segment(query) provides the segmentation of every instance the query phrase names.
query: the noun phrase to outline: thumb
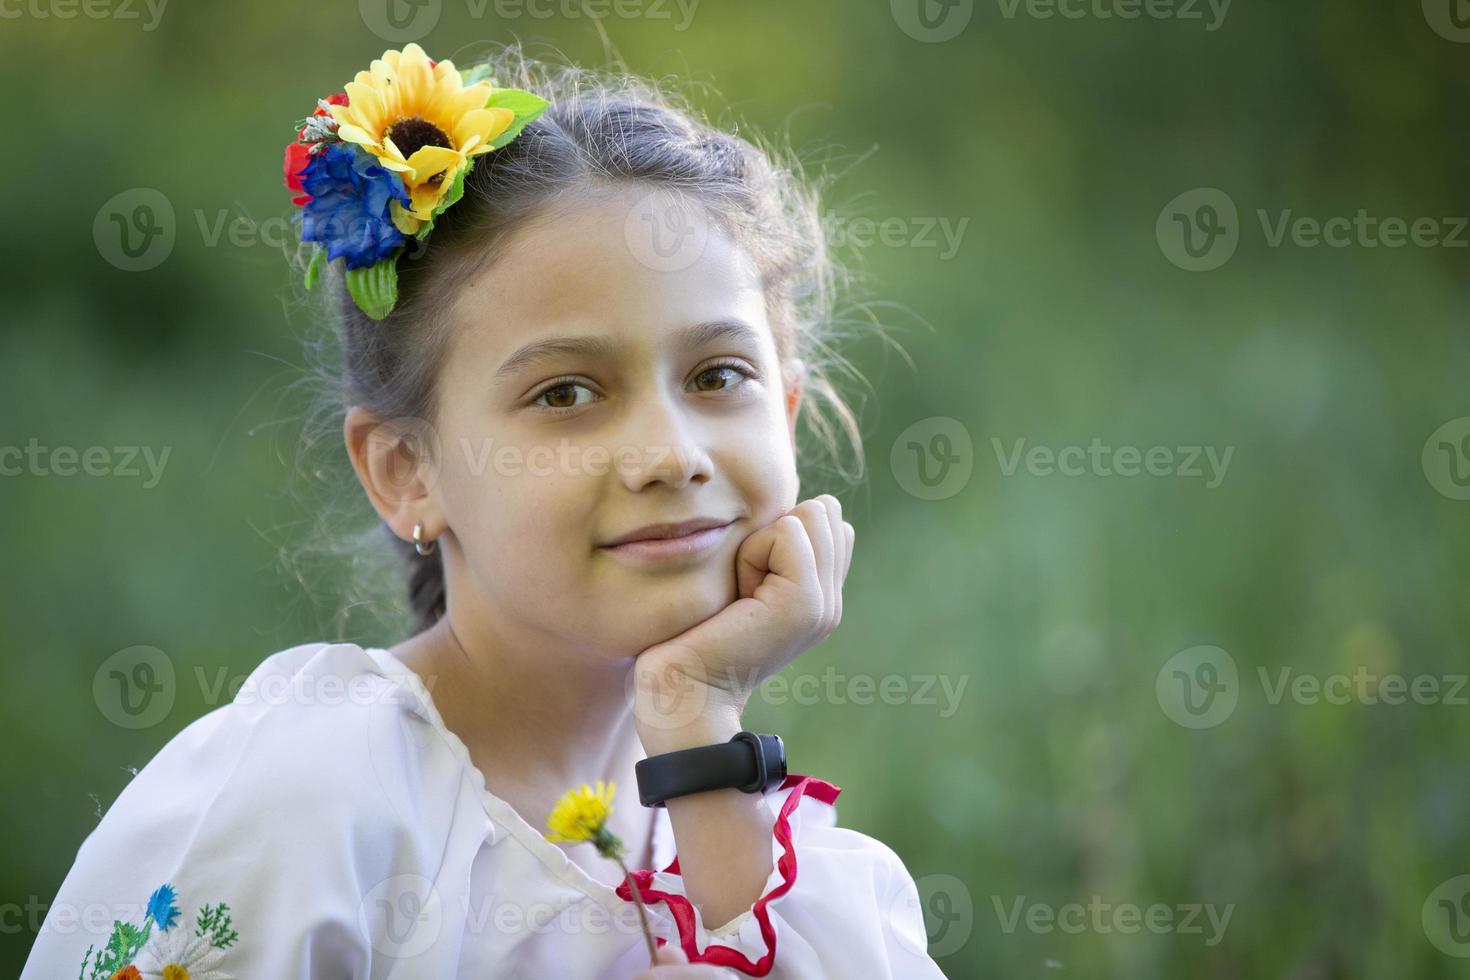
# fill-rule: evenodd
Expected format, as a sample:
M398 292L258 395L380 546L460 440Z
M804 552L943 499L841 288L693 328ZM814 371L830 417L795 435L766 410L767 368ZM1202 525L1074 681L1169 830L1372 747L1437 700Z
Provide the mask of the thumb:
M688 963L688 958L680 948L674 945L666 943L656 951L654 965L675 965Z
M770 573L795 580L802 574L802 556L797 546L805 531L800 519L788 513L748 536L737 550L736 563L738 598L750 598Z

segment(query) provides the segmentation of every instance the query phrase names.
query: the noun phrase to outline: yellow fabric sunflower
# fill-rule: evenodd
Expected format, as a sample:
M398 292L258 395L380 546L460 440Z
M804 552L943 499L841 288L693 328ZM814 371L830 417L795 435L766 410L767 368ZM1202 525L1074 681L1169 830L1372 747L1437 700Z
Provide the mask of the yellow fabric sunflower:
M395 201L391 210L393 222L404 234L414 235L430 218L470 158L491 150L491 142L507 130L515 120L515 113L506 107L486 108L494 89L488 80L464 87L459 70L447 59L433 64L418 44L410 43L401 51L389 50L344 87L350 104L329 106L342 140L364 146L384 168L400 173L412 201L407 208Z

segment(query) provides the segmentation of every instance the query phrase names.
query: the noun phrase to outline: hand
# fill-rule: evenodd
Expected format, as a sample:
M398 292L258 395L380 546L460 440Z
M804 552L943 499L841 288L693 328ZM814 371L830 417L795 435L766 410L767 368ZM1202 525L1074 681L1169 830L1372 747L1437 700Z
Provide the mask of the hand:
M674 638L644 651L637 659L639 703L635 705L635 719L646 744L675 728L694 727L712 717L736 723L755 687L829 635L841 621L842 589L850 564L855 532L842 518L840 502L827 493L801 503L769 525L754 531L741 543L736 556L737 601Z
M632 980L717 980L728 980L742 975L731 969L703 964L688 965L687 958L681 949L670 944L666 944L657 951L656 965L635 976Z

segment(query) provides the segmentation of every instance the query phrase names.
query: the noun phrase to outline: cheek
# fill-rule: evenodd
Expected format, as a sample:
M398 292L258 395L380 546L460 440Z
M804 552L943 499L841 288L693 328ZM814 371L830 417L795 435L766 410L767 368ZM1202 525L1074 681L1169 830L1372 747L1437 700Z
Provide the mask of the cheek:
M586 492L575 477L557 473L555 465L522 452L513 452L493 442L496 452L459 453L447 459L439 479L438 495L447 521L459 539L468 561L478 566L488 564L497 569L516 568L521 575L540 569L538 576L550 573L558 558L566 559L569 550L589 543L577 537L586 526L585 505Z
M794 456L784 419L779 419L762 431L723 446L717 459L720 467L735 486L746 505L756 526L768 525L795 506L799 489L799 480Z

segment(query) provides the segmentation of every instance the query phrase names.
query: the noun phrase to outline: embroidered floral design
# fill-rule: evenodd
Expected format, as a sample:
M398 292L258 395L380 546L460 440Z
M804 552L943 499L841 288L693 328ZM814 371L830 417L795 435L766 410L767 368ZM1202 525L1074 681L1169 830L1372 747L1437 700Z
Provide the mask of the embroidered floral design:
M215 906L205 905L197 913L193 932L179 926L180 909L176 903L176 891L170 884L163 884L149 896L143 923L138 926L116 920L105 948L98 950L89 945L77 980L235 980L219 969L225 950L239 938L234 931L228 905L222 902Z

